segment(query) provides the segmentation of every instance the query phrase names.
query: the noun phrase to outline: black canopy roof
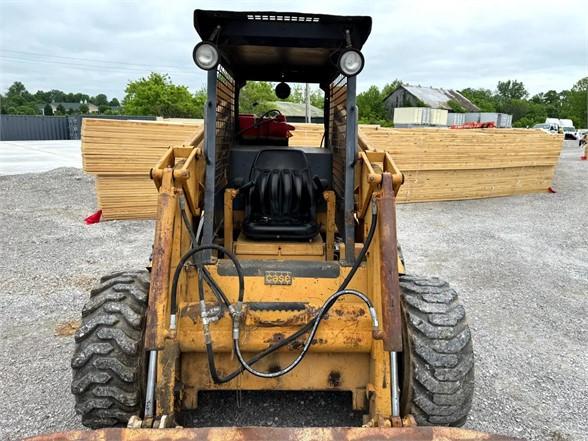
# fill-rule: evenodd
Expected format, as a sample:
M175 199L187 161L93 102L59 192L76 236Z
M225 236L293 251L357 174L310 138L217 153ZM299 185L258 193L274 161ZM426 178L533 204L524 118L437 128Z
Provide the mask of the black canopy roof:
M308 14L281 12L248 12L210 11L197 9L194 13L194 25L202 40L213 40L221 52L222 64L239 80L278 81L320 83L329 83L338 73L336 62L340 50L346 47L346 33L348 29L351 47L360 50L370 34L371 28L371 16L343 16Z

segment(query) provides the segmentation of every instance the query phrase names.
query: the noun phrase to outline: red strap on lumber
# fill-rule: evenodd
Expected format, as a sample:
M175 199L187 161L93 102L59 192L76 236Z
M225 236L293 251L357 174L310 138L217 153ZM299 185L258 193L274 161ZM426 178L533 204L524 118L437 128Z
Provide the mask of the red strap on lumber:
M92 214L84 219L85 224L89 225L91 224L99 223L102 215L102 210L98 210L98 211Z
M584 155L579 159L583 160L587 160L587 156L585 155Z
M557 193L556 189L555 191L551 186L549 187L548 188L548 192L551 193Z
M484 123L476 122L467 122L461 125L455 125L455 124L450 126L451 129L466 129L487 128L495 128L496 126L495 122L489 121L491 122L482 122Z

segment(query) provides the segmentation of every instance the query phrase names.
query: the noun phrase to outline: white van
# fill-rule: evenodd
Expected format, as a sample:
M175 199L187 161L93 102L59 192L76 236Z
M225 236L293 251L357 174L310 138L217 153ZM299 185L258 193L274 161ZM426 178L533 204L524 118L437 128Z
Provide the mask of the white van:
M578 135L576 130L571 119L546 118L545 124L549 124L551 126L556 126L556 132L561 130L564 134L564 138L567 140L578 140Z
M574 140L578 140L578 134L576 129L573 124L573 121L570 119L560 119L560 126L562 127L565 137L565 139Z

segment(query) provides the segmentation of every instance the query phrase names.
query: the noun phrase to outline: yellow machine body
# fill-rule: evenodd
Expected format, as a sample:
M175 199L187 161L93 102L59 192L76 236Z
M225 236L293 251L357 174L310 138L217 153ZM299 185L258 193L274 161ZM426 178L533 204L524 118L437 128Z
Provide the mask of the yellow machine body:
M273 379L260 378L246 372L228 383L216 384L210 378L198 298L198 280L194 269L188 267L182 274L178 287L178 314L176 331L169 330L169 303L155 299L169 299L173 272L180 259L191 247L191 235L182 222L180 196L187 199L184 209L194 210L192 216L201 213L200 204L204 162L201 152L201 136L196 136L191 147L171 147L160 163L151 171L160 193L154 252L146 347L161 350L158 365L158 378L171 381L158 381L156 401L158 415L172 415L176 408L196 409L198 392L204 390L287 390L348 391L353 394L353 409L365 411L369 425L391 425L390 361L381 339L374 339L369 311L364 303L353 297L343 297L330 311L321 324L308 354L296 369L286 375ZM242 350L252 354L263 350L291 334L310 321L329 296L338 289L350 270L334 259L334 252L325 245L334 233L334 209L327 209L324 225L333 230L324 232L327 240L323 241L320 236L309 242L264 241L254 242L239 235L233 242L231 233L225 232L225 248L231 249L249 271L245 276L245 302L249 303L303 304L296 310L256 310L245 307L240 341ZM389 191L397 192L402 182L402 176L391 158L385 153L362 151L358 153L358 192L366 205L374 197L382 197L381 181L390 181ZM380 323L384 320L381 313L382 291L381 270L390 264L381 260L381 233L377 230L366 260L359 268L348 287L367 294L376 306ZM218 368L227 373L239 366L232 353L232 322L227 312L210 326ZM238 277L227 273L231 263L226 259L220 259L206 267L232 303L237 301ZM256 364L259 369L265 371L285 366L293 359L302 345L301 340L285 347ZM242 215L232 209L231 199L237 191L229 188L225 193L224 217L237 225ZM371 221L371 210L365 209L361 221L367 231ZM206 285L206 301L213 305L216 300ZM281 265L291 271L262 271L269 264L278 270ZM174 379L178 379L183 386L181 394L177 395ZM327 190L324 195L327 201L335 199ZM402 262L398 259L396 267L403 271ZM382 225L386 225L386 217L382 215ZM153 280L154 275L167 280ZM360 250L362 243L358 242L355 247ZM285 262L301 263L293 266ZM318 271L311 270L318 264Z
M371 30L371 18L301 14L288 14L195 10L195 26L203 41L194 48L195 63L208 72L205 126L183 145L171 146L149 173L159 193L150 275L122 277L118 291L146 290L133 298L114 290L112 278L104 277L99 295L104 303L122 296L128 303L109 304L102 322L126 325L116 313L143 308L130 334L142 336L134 341L141 354L118 354L123 361L135 360L133 377L140 377L147 365L147 380L116 378L120 393L105 400L101 383L86 384L90 357L105 364L92 341L102 342L100 330L89 338L96 325L83 322L72 362L77 409L97 431L50 435L43 439L179 440L183 439L264 440L288 439L295 440L335 439L472 440L505 438L454 428L416 426L411 399L413 377L442 365L423 364L419 373L407 354L416 346L409 333L429 325L429 333L457 333L441 340L430 339L427 350L439 352L437 360L457 360L441 366L452 368L459 364L457 356L443 353L450 346L468 349L462 359L469 388L461 390L463 374L442 384L435 378L428 383L454 389L440 399L457 400L451 393L466 396L462 408L446 402L427 424L464 424L473 391L473 352L463 310L456 306L457 294L439 279L432 279L423 295L423 279L415 279L412 302L425 304L443 324L441 332L431 323L409 330L408 310L401 295L399 276L405 272L397 244L395 199L404 177L389 153L372 148L357 127L356 76L364 65L360 50ZM219 390L350 391L353 409L364 412L364 428L202 428L176 429L179 412L198 408L198 392ZM324 92L324 129L321 143L293 152L288 145L289 132L281 136L260 135L270 124L285 124L285 118L260 116L254 126L241 128L242 120L257 118L239 113L239 94L248 81L279 81L275 95L281 96L287 81L318 84ZM272 196L287 203L270 201L255 221L273 229L271 234L252 234L251 208L268 202L263 179L272 174ZM323 155L322 174L311 176L311 156ZM312 340L300 331L311 325L318 326ZM255 165L264 152L273 153L262 168ZM98 369L90 374L99 380L112 375ZM252 368L245 360L267 352ZM249 166L245 157L234 159L242 153L257 155ZM431 312L419 310L410 320L414 321ZM103 429L128 422L128 429ZM115 355L120 347L117 342L107 349ZM124 330L111 328L108 335L121 335ZM297 154L304 165L290 166ZM218 378L234 373L233 380L224 382ZM138 396L145 388L147 396L142 404ZM103 307L95 298L89 309ZM259 135L254 139L245 135L250 129ZM135 395L120 405L132 388ZM290 363L305 353L298 366Z

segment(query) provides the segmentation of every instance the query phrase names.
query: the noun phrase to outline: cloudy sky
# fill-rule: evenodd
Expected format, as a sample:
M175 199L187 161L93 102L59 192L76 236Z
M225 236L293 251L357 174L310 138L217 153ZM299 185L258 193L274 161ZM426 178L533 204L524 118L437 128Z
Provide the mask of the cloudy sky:
M581 77L588 75L588 9L585 0L533 1L509 0L467 1L299 0L295 1L95 0L0 0L0 88L3 92L15 81L22 81L29 91L57 89L94 95L101 93L122 98L126 83L154 71L169 73L174 82L196 89L204 85L204 74L193 65L190 52L198 39L192 24L193 9L276 10L373 16L372 33L363 51L366 57L366 67L358 80L361 91L373 84L380 86L397 78L409 83L448 88L482 87L494 89L500 79L521 79L531 94L552 89L568 89Z

